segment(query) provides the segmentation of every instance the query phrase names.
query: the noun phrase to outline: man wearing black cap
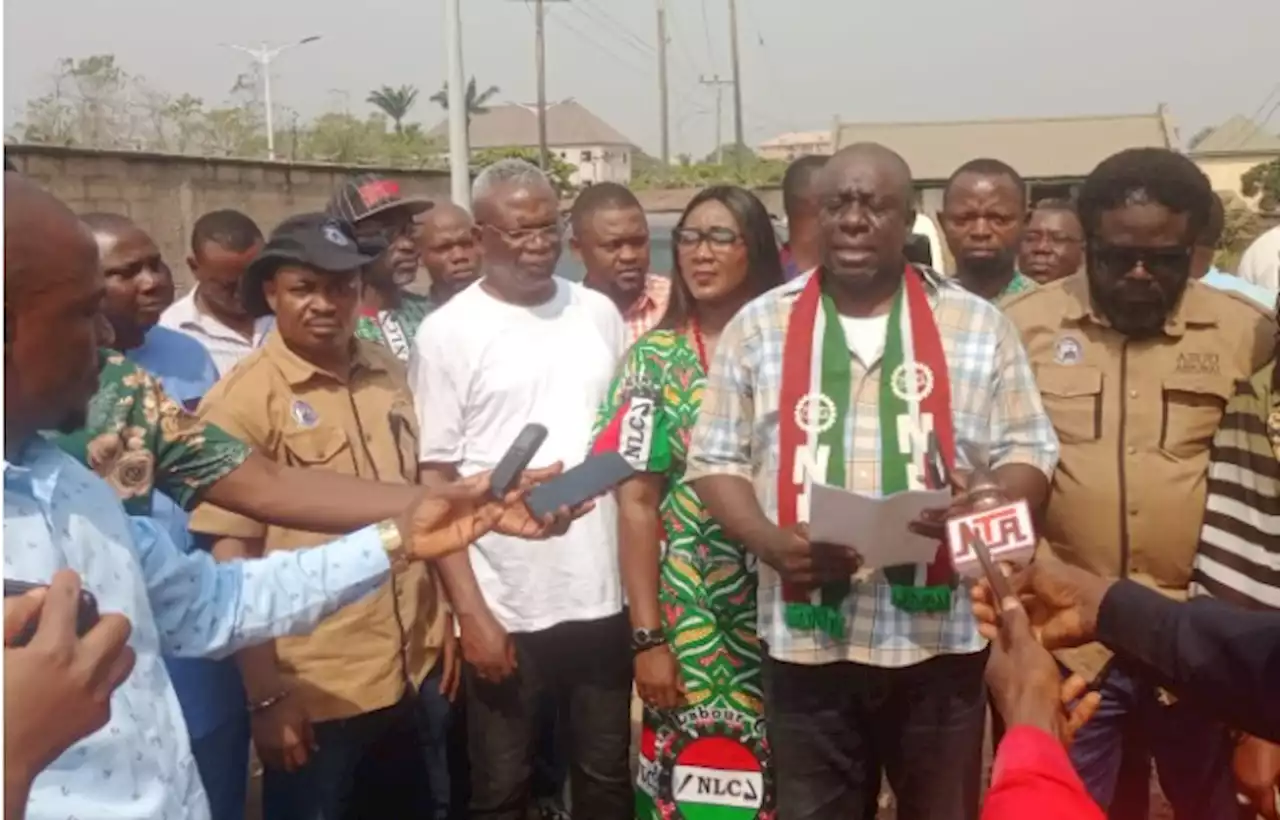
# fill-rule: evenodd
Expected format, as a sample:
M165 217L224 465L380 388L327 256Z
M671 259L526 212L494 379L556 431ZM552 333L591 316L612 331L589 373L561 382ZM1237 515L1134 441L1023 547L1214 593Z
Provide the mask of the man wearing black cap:
M385 482L410 485L418 483L416 417L403 369L385 349L353 337L360 303L360 271L375 261L362 250L349 223L322 213L290 218L278 228L244 276L242 301L253 316L275 314L275 330L208 394L201 415L274 461ZM238 658L250 707L253 738L265 765L264 815L278 820L336 818L352 808L357 769L373 748L385 745L404 725L412 725L420 687L441 685L427 677L457 674L439 661L445 615L433 571L418 565L396 573L379 591L324 621L311 636L281 640L240 653ZM304 548L322 540L316 533L267 525L205 504L192 515L191 530L214 537L214 555L223 559ZM378 796L384 814L397 817L415 815L415 783L387 785ZM414 742L399 745L406 765L421 773L421 755Z
M431 307L428 299L405 289L415 281L420 263L415 217L432 207L432 203L425 198L402 195L399 183L375 174L364 174L352 178L334 195L327 208L327 214L353 224L361 249L377 258L364 268L359 319L356 329L357 338L373 341L388 347L401 361L406 361L414 334Z

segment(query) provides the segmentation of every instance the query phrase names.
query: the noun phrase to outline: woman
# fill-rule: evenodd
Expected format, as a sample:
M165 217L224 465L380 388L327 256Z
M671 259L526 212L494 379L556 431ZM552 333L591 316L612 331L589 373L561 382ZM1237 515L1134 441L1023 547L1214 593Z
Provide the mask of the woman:
M675 250L672 301L661 324L636 342L598 417L596 451L620 450L642 471L618 488L620 565L630 607L637 688L645 705L636 818L695 817L695 806L732 806L741 810L733 816L771 818L774 814L768 751L761 712L760 651L756 628L754 564L741 547L728 541L684 480L685 458L711 359L723 328L745 303L785 281L770 217L760 201L741 187L719 186L704 190L691 201L673 232Z

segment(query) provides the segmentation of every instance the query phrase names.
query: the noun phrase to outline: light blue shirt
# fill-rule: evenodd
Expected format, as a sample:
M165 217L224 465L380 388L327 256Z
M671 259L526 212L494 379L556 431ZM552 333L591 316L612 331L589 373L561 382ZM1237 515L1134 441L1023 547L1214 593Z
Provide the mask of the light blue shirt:
M389 575L389 561L372 526L316 549L274 552L262 560L217 563L206 553L183 554L151 519L127 516L111 488L76 460L42 438L28 440L16 462L4 462L4 578L47 583L57 569L70 568L80 574L84 588L96 596L101 613L123 613L133 624L129 643L137 655L134 671L112 696L110 721L105 727L72 746L34 780L27 813L28 820L207 820L210 815L177 699L160 655L218 657L279 636L309 633L326 615L380 587Z
M1277 301L1277 292L1245 280L1237 276L1221 271L1214 266L1208 272L1200 281L1205 284L1217 289L1235 292L1245 296L1259 304L1270 313L1276 311Z
M243 719L245 697L239 673L233 659L213 660L189 658L166 658L169 675L180 702L190 736L195 739L205 737L232 719ZM192 413L220 377L210 353L196 340L180 332L157 325L147 333L141 346L124 352L124 356L157 377L168 395ZM174 544L183 552L189 553L197 548L189 531L188 513L165 494L155 491L152 497L151 519L167 530Z

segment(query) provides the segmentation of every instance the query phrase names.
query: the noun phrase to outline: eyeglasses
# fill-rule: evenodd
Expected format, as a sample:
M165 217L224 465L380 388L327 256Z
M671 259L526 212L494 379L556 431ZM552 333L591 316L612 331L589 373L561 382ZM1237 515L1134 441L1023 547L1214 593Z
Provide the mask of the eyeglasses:
M1180 273L1189 268L1192 252L1190 248L1155 248L1116 246L1101 244L1091 244L1090 253L1097 264L1115 273L1123 274L1133 270L1140 264L1150 273Z
M678 246L686 248L695 248L705 241L714 249L727 249L739 243L742 239L742 235L733 229L722 227L714 227L704 230L689 228L676 228L672 233L674 243Z
M552 244L559 243L563 237L565 226L564 221L558 220L553 223L539 227L522 228L509 230L492 224L484 223L480 227L490 229L503 236L518 246L529 246L536 238L541 238Z
M421 227L410 217L387 219L379 219L375 217L356 223L354 227L357 239L376 239L381 240L389 244L401 238L417 239L421 233Z

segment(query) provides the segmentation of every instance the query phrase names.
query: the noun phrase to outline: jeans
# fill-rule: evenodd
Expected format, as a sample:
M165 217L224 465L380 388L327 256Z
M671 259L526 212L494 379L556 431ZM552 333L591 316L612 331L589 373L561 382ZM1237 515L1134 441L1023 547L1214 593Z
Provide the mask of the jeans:
M978 813L984 727L987 701L983 677L987 652L966 655L943 655L906 668L881 668L846 662L812 666L788 663L765 657L763 668L767 733L774 761L778 820L874 820L883 772L887 777L897 800L897 817L903 820L976 820Z
M539 720L543 698L550 695L559 703L569 751L571 799L575 816L592 820L630 820L634 809L630 767L630 702L632 675L628 622L624 613L596 621L563 623L535 633L513 634L518 664L515 674L497 685L480 680L470 667L464 667L472 780L471 817L476 819L525 820L532 796L533 762L540 735Z
M314 723L313 730L317 747L304 767L292 773L267 768L263 775L263 817L272 820L379 820L390 817L412 817L419 803L420 785L412 777L421 773L422 762L417 739L415 698L406 698L394 706L348 718ZM389 773L393 770L407 775L389 777L373 786L370 777ZM375 761L375 753L385 759Z
M211 820L243 820L246 802L250 737L249 717L243 710L240 715L223 723L205 736L191 739L191 748L209 802Z
M429 812L426 816L426 820L450 820L452 813L451 755L450 740L452 730L454 706L439 690L444 664L438 661L432 671L423 682L419 690L418 704L421 711L421 746L424 760L426 781L429 791Z
M1070 751L1071 760L1092 797L1105 809L1109 808L1116 794L1121 765L1122 737L1126 728L1136 728L1144 737L1156 765L1159 782L1178 820L1237 820L1231 760L1233 748L1225 728L1183 701L1162 705L1154 687L1115 667L1104 678L1100 688L1102 702L1092 719L1077 733ZM1146 784L1126 783L1131 795ZM1131 768L1137 777L1142 767Z

